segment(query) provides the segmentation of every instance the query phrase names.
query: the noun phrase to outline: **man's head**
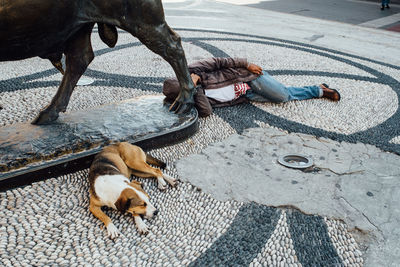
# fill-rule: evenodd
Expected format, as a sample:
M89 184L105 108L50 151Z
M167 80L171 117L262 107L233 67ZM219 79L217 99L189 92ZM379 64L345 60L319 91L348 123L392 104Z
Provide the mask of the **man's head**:
M165 101L168 102L173 102L176 98L178 95L180 91L180 85L177 79L175 78L169 78L165 80L163 86L163 93L166 97ZM193 82L196 87L201 80L200 76L194 73L191 73L191 77Z
M171 103L176 99L180 91L180 86L178 80L175 78L169 78L165 80L163 86L163 94L166 96L165 101Z

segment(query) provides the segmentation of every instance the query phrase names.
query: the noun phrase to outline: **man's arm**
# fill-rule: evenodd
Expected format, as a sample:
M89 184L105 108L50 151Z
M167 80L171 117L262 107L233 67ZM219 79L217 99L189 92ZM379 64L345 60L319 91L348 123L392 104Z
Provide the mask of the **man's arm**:
M197 88L197 91L194 97L195 102L195 106L198 111L200 117L205 117L211 115L212 111L212 107L207 97L204 92L204 89L200 87L201 88ZM201 78L199 75L192 73L191 76L193 82L196 87L200 81L201 83Z
M200 117L206 117L210 115L211 115L213 110L208 98L207 97L204 93L204 89L203 88L199 88L198 87L197 92L194 97L195 102L195 106L197 110Z
M199 74L203 72L211 72L222 69L229 68L247 68L248 64L248 63L246 58L227 58L216 57L207 59L197 61L189 65L189 70L191 73L195 73Z

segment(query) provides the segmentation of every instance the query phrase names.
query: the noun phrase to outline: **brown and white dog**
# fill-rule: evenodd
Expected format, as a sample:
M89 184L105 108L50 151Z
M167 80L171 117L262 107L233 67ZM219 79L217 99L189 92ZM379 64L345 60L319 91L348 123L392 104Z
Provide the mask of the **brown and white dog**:
M159 167L165 167L165 163L146 154L140 147L124 142L112 145L103 149L95 158L89 170L90 196L90 205L89 210L106 225L108 235L112 238L118 237L119 232L111 220L101 209L102 206L107 206L122 212L128 212L134 216L135 223L139 233L144 234L148 233L148 228L141 217L150 218L157 214L157 209L150 203L148 194L143 189L140 182L128 180L132 174L136 176L145 178L152 177L156 177L158 181L158 188L162 190L166 189L167 185L165 180L172 186L176 184L176 179L162 173L160 169L151 167L149 163Z

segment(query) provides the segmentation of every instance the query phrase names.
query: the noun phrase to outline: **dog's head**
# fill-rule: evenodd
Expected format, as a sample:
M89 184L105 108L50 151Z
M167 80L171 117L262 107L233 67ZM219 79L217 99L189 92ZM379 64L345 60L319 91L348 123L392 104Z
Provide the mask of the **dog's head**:
M114 203L117 209L122 212L127 212L135 216L138 215L142 216L146 218L151 218L158 213L157 209L150 203L148 194L143 190L140 183L134 181L134 185L132 187L124 189L121 193L119 199Z

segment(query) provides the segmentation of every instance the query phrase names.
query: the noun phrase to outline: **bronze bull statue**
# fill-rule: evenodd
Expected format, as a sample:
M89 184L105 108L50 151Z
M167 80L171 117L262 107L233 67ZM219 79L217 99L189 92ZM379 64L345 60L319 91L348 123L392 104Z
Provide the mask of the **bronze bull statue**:
M181 91L175 101L171 106L170 110L180 113L190 110L193 105L194 86L190 77L184 52L181 45L180 37L167 25L161 0L1 0L0 5L0 61L19 60L37 56L50 60L64 75L57 92L48 106L42 110L32 123L37 124L45 124L56 120L60 111L65 112L71 95L76 84L94 57L90 38L93 27L97 22L100 38L110 47L114 47L117 41L117 28L127 31L137 38L152 51L164 58L172 67L180 83ZM65 55L66 68L64 74L61 64L62 53Z

